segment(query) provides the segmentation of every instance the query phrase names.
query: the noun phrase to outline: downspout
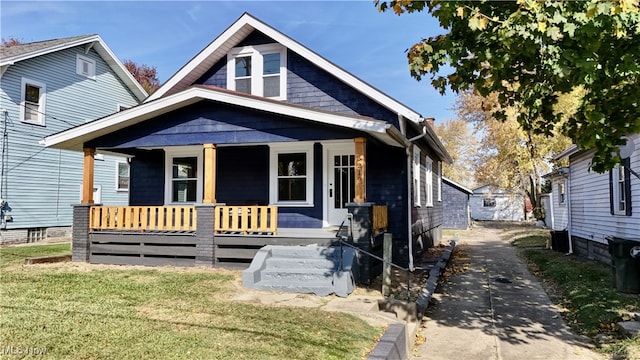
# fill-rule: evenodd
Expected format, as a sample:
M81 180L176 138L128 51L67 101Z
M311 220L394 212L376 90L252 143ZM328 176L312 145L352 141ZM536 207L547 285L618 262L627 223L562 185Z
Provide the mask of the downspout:
M413 200L411 195L411 191L413 183L412 178L412 152L411 147L413 142L423 137L427 134L426 124L423 124L423 132L420 134L410 139L409 138L405 148L407 157L407 221L409 260L409 271L414 272L412 230L411 215L411 211L413 204ZM399 114L399 119L402 124L405 120ZM406 130L402 134L406 136ZM406 129L406 125L403 127Z
M550 213L551 223L551 230L555 230L555 221L554 216L555 218L554 209L554 196L553 187L552 190L550 194L549 195Z
M568 210L567 208L568 213L567 228L568 233L569 251L567 255L573 254L572 239L572 231L571 233L572 225L572 211L571 192L572 194L571 187L571 168L569 165L567 180L567 202Z

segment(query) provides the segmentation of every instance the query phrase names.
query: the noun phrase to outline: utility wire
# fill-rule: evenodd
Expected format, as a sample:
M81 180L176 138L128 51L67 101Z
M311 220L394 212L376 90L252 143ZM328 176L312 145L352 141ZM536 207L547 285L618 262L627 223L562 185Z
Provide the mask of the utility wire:
M38 110L35 110L36 112L45 116L45 118L49 118L54 120L59 121L68 125L74 127L81 125L82 124L74 124L62 119L60 119L52 115L42 112ZM0 98L7 100L20 107L22 106L21 104L16 102L12 99L4 96L0 96Z

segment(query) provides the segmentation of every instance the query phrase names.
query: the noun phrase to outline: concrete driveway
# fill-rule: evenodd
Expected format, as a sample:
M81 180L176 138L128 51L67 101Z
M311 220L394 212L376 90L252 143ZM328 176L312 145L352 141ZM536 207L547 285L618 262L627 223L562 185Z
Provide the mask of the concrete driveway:
M594 352L587 338L579 337L569 329L536 278L529 273L526 266L517 255L517 249L501 238L504 231L489 224L479 226L459 237L458 248L459 253L450 264L462 271L453 274L434 296L434 300L428 309L419 332L425 341L414 349L412 360L431 359L466 359L470 360L493 359L539 359L552 360L575 359L605 359L601 355Z

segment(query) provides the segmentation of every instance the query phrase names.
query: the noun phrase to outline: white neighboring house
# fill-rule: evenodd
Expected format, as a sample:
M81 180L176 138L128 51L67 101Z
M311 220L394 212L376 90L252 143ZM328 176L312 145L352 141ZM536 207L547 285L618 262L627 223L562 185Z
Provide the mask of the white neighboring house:
M496 188L490 185L484 185L477 188L473 189L473 193L470 197L471 218L474 220L487 221L523 221L525 218L525 196L520 193L515 193Z
M543 176L543 178L551 181L551 192L547 194L542 194L542 204L545 210L545 225L552 230L561 231L567 230L569 225L568 206L569 197L567 189L568 189L569 167L563 167Z
M632 174L630 169L637 173L640 169L640 133L628 137L635 145L635 151L619 165L607 172L600 174L589 170L592 155L591 151L580 151L576 146L572 146L557 157L557 159L569 158L568 187L568 228L571 246L570 250L578 255L607 263L610 261L607 237L614 237L640 241L640 179ZM557 216L554 222L559 220Z

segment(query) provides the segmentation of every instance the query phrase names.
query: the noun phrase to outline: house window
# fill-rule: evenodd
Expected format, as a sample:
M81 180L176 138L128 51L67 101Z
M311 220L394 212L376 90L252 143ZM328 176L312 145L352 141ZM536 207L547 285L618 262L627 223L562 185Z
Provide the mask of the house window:
M566 199L565 198L566 194L565 193L565 186L564 182L562 182L558 184L558 194L559 204L565 204Z
M197 148L192 148L172 149L166 151L166 176L165 203L196 203L202 201L202 190L203 178L201 169L203 168L202 152L202 148Z
M23 78L21 87L22 91L21 96L20 118L22 122L39 125L45 125L45 99L46 89L45 84L35 81Z
M414 206L421 206L421 173L420 154L420 150L417 146L413 146L413 178L414 200Z
M234 49L228 54L227 73L227 82L229 89L249 94L283 100L286 96L286 48L275 44L248 46Z
M251 76L252 72L251 65L251 56L246 56L242 57L237 57L235 60L235 90L241 92L251 94Z
M129 187L130 172L129 168L129 164L125 162L117 162L116 187L116 191L128 191Z
M610 171L610 196L611 214L629 216L631 215L631 193L630 174L629 167L630 163L629 159L625 159L622 164L618 165Z
M76 74L84 76L95 80L95 61L87 57L77 54L76 59Z
M280 53L272 53L268 54L263 54L263 96L267 97L274 98L280 97L280 70L281 66L280 63L281 57Z
M496 206L496 202L495 198L491 197L484 197L483 200L483 207L494 207Z
M270 200L271 204L297 206L309 206L313 205L313 159L312 143L307 146L272 145L270 153Z
M427 156L425 160L425 186L426 202L426 206L433 206L433 161Z

